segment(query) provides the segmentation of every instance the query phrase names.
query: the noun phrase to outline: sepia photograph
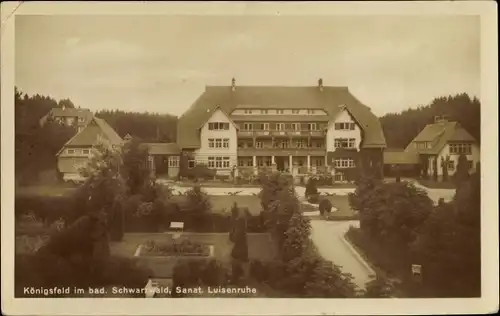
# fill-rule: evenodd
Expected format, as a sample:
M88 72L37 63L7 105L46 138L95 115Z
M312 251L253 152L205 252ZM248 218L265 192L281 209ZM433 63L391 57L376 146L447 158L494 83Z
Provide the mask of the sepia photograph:
M495 139L498 132L496 5L490 2L437 3L332 3L219 3L215 2L173 3L2 3L2 278L9 303L2 297L2 311L17 315L40 303L38 314L107 314L106 304L115 314L225 314L224 303L235 314L357 314L466 313L498 311L498 148ZM82 310L70 309L62 299L72 299Z

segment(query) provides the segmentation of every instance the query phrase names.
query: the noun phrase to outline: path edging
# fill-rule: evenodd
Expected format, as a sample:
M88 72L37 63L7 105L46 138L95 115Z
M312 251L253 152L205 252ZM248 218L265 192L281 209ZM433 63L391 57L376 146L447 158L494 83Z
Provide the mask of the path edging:
M375 278L376 274L374 270L359 253L345 237L345 235L341 235L343 236L339 236L339 237L342 241L348 248L356 259L361 264L369 271L369 275L374 276Z

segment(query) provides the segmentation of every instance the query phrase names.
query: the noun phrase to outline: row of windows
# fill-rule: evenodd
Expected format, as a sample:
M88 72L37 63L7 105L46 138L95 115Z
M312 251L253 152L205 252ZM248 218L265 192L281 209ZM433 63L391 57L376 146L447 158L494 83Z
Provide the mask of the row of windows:
M243 123L241 126L243 131L271 131L269 130L278 131L316 131L320 130L320 129L317 123L259 123Z
M208 141L208 147L211 148L229 148L229 138L209 138Z
M351 168L355 167L355 164L353 159L351 158L338 158L334 160L334 164L335 168Z
M447 167L449 171L454 171L455 169L455 161L449 161ZM468 159L467 164L469 170L473 168L473 161L469 160Z
M260 111L260 114L268 114L270 113L268 109L252 110L254 109L245 109L244 112L246 114L251 114L255 112L253 111ZM284 110L282 109L277 109L273 111L276 114L284 114ZM292 109L292 114L299 114L301 110L297 109ZM315 110L313 109L307 109L307 114L315 114Z
M88 155L90 154L90 150L88 149L67 149L67 154L72 155Z
M208 124L208 129L211 130L229 130L229 123L225 122L211 122L209 123Z
M334 126L335 130L355 130L355 123L348 122L346 123L335 123Z
M334 141L334 147L337 148L355 148L355 138L335 138Z
M230 166L230 158L228 157L208 157L208 168L214 168L218 169L223 168L229 168Z
M298 140L292 143L288 140L282 140L280 141L276 141L273 143L265 143L262 141L248 142L242 141L238 143L238 148L255 148L259 149L266 148L324 148L324 143L320 142L314 142L308 143L307 140Z
M450 144L449 146L451 155L452 154L471 154L472 152L472 145L470 144L463 144L460 143L456 144Z
M256 162L257 166L261 167L265 166L269 167L272 166L272 158L270 157L256 157ZM253 159L239 159L238 162L238 166L243 167L253 167ZM310 162L312 167L322 167L324 164L324 158L313 158ZM305 166L306 163L300 160L298 164L300 168L301 167Z

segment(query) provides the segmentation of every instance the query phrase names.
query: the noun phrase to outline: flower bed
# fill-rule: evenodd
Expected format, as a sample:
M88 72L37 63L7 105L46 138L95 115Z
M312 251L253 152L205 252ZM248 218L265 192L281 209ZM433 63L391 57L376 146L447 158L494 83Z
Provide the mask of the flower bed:
M140 255L143 256L210 256L210 249L209 245L191 241L187 239L182 239L180 240L172 240L163 242L149 241L142 245Z

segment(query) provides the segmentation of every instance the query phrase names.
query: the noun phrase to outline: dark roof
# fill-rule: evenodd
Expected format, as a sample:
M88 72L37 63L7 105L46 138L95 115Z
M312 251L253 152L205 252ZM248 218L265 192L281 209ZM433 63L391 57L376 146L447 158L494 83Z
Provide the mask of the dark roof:
M413 152L407 152L403 150L405 149L395 150L388 150L386 149L383 154L384 162L384 164L418 164L419 162L419 158L417 153Z
M437 123L427 125L413 140L408 146L405 151L410 152L417 152L423 154L438 154L447 143L451 141L476 142L473 136L471 135L457 122L442 121ZM427 142L431 143L431 147L426 149L417 149L414 144L418 142Z
M207 86L204 92L179 119L178 126L178 143L181 148L197 148L201 145L199 132L192 126L201 127L211 115L217 106L227 113L231 113L234 108L251 105L257 108L289 109L294 108L317 109L324 109L328 114L329 119L334 118L341 110L340 105L344 105L361 125L364 132L364 138L363 147L386 147L385 138L379 121L369 108L357 100L349 91L347 87L324 87L322 92L316 86L306 87L260 86L237 86L234 91L228 86Z
M65 109L57 107L58 108L52 108L49 113L40 119L40 125L43 126L49 117L73 117L84 118L83 122L78 121L77 124L81 126L88 124L93 117L93 113L89 109L71 108L65 108Z
M179 146L175 143L144 143L140 145L147 148L150 155L178 155L180 154L180 150Z
M329 122L330 117L326 115L294 115L231 115L230 118L236 122L240 121L251 122Z
M121 138L112 127L107 124L107 122L102 119L94 117L89 124L66 143L61 150L67 147L71 147L92 146L98 143L99 139L104 139L108 141L113 145L119 145L123 142Z

